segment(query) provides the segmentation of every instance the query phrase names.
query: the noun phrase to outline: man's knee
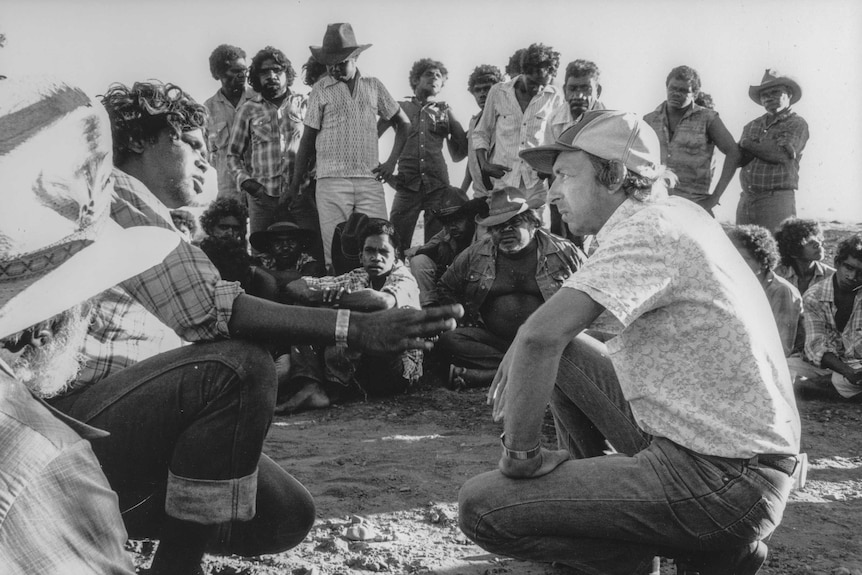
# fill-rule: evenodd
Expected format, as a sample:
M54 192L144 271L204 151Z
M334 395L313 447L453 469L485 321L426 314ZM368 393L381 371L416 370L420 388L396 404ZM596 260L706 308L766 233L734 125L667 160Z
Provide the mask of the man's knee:
M492 499L496 491L493 486L494 480L503 477L498 471L491 471L473 477L466 481L459 491L458 501L459 515L459 527L466 536L486 549L494 542L498 542L505 538L495 527L490 513L496 506Z

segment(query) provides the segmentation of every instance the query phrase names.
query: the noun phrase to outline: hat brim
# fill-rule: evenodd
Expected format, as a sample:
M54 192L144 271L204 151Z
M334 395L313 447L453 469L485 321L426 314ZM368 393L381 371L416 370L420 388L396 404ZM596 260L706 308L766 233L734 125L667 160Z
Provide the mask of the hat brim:
M487 217L483 218L476 216L475 220L477 224L487 227L498 225L506 222L516 216L527 211L527 210L532 208L527 202L523 202L517 211L491 215Z
M567 152L580 151L580 149L575 147L559 143L558 143L526 149L520 152L519 156L538 172L546 174L553 174L553 167L556 160L561 152Z
M9 336L54 316L160 263L181 241L179 234L164 228L141 226L124 229L109 219L97 240L71 257L55 269L42 276L7 300L0 310L0 337ZM3 289L16 289L12 284Z
M282 236L294 236L301 239L311 238L314 232L308 229L300 228L295 230L271 232L273 231L261 231L253 233L249 236L249 242L253 248L259 251L268 252L272 238L277 235Z
M321 64L328 66L337 64L358 55L372 46L372 44L358 45L360 46L346 48L333 52L328 52L321 46L309 46L312 56Z
M764 90L777 86L785 86L790 88L792 92L790 103L792 105L796 103L801 99L802 93L801 86L795 81L789 78L781 78L772 80L763 84L749 87L749 96L752 101L761 106L760 93Z

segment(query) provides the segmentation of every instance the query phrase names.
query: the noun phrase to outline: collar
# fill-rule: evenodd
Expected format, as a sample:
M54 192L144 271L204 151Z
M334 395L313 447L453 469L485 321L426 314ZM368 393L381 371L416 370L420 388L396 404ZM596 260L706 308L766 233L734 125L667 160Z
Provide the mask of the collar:
M335 79L328 75L318 81L321 83L321 87L325 88L329 88L336 85L341 84L345 84L346 88L346 83ZM357 85L363 77L361 74L359 69L357 68L355 73L356 83Z
M796 114L792 109L792 107L788 107L788 108L776 114L772 115L767 112L763 117L766 123L770 125L778 122L783 121L792 116Z
M535 94L533 97L534 98L540 94L555 93L557 89L550 82ZM503 84L514 93L515 89L515 85L518 79L521 78L521 74L506 83Z
M645 201L640 201L630 197L620 204L604 224L596 235L596 242L600 245L617 225L633 216L642 210L657 204L662 200L666 200L668 196L666 191L662 191L661 187L657 186L652 189L651 197Z

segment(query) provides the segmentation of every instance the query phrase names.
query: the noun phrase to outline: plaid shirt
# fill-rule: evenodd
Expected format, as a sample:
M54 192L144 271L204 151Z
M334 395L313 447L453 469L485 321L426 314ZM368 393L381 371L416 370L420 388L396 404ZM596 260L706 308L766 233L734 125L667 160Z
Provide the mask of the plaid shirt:
M158 265L102 293L99 297L98 308L83 347L85 360L74 387L83 387L147 358L180 346L183 341L209 341L229 337L228 325L235 297L244 292L238 283L222 281L218 271L201 249L181 241L178 246ZM114 191L112 202L112 219L125 228L141 225L162 227L176 231L167 208L139 181L118 169L113 169Z
M837 309L835 303L834 284L835 276L833 276L810 287L803 296L805 335L805 354L814 365L819 366L824 354L830 352L842 359L862 359L862 289L856 291L852 312L842 333L838 331L835 320Z
M789 109L775 115L765 114L744 126L740 141L746 137L757 143L764 139L776 140L785 136L796 151L796 159L788 158L780 163L770 163L755 157L740 170L740 180L743 191L757 193L784 190L794 190L798 188L799 174L799 162L810 134L806 121Z
M308 101L308 112L305 118L305 125L319 131L316 141L316 178L332 177L341 178L374 178L372 171L379 163L377 127L377 116L389 120L398 113L400 107L378 78L361 76L357 69L353 95L344 82L325 76L314 85Z
M207 123L207 138L211 161L216 170L219 197L238 197L241 193L235 178L230 173L227 158L229 140L236 113L240 106L253 97L255 92L247 87L235 108L220 89L211 97L203 103L208 112Z
M396 262L380 291L388 293L396 298L396 306L402 308L421 309L418 284L408 268L401 262ZM302 278L310 288L316 290L345 288L352 291L371 287L370 278L364 268L358 268L338 276L328 276L319 278L307 276ZM401 354L403 371L403 377L411 381L416 381L422 374L422 368L423 354L421 350L407 350Z
M288 94L279 107L259 95L243 104L237 111L229 140L227 161L230 171L238 186L248 179L254 179L264 185L268 196L278 197L289 182L292 175L295 159L302 133L307 103L306 96L299 94ZM250 163L244 161L250 148Z
M487 149L489 162L506 166L512 169L500 179L493 182L495 189L508 186L524 189L533 187L540 181L535 170L518 155L520 151L545 144L548 132L551 128L552 121L563 121L564 116L558 113L559 108L567 106L562 91L557 87L549 85L540 90L531 100L525 110L522 112L515 93L516 78L510 81L496 84L490 89L481 118L473 130L472 135L474 149Z

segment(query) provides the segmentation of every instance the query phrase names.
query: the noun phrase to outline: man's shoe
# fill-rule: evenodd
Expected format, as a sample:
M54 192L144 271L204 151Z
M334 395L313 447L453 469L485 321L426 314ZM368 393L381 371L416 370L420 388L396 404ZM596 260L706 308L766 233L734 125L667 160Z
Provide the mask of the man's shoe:
M765 543L758 541L745 546L721 551L706 552L690 558L677 560L677 575L755 575L766 560L768 549Z

